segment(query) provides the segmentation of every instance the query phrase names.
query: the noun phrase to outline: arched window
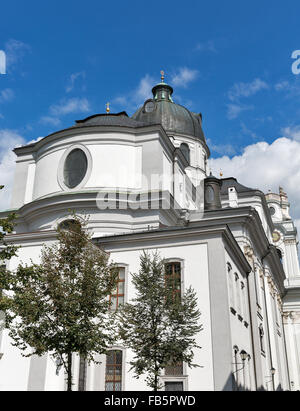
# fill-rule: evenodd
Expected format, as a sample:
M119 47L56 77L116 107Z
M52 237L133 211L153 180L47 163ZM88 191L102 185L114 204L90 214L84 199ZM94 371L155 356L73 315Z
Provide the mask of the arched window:
M119 270L117 279L116 286L111 295L110 294L110 299L109 299L111 303L110 309L115 311L116 310L117 310L119 306L124 304L125 288L125 268L123 267L119 267L118 272Z
M106 362L105 385L105 391L122 391L122 360L123 354L121 350L111 350L106 356Z
M64 230L68 231L73 229L74 231L74 228L79 227L81 226L79 221L78 221L74 219L68 219L63 221L59 224L58 229L63 230Z
M188 145L189 144L183 143L180 146L180 148L184 156L189 164L190 164L190 149Z
M173 294L174 298L179 297L180 299L181 293L181 263L179 262L169 262L165 264L165 279L171 286L173 290Z

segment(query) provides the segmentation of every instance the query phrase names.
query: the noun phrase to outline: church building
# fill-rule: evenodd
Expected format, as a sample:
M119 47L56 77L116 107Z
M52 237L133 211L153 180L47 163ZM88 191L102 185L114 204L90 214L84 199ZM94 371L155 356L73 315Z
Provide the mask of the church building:
M126 112L96 114L77 121L74 125L49 135L35 143L15 148L16 164L11 210L1 213L2 218L14 210L19 216L15 231L6 238L10 243L20 246L17 256L7 262L8 269L13 270L21 263L39 262L42 247L56 242L56 228L72 219L68 210L73 210L80 216L89 216L88 227L96 244L107 252L119 268L117 293L111 296L114 310L134 296L131 274L138 272L142 250L158 251L165 261L166 270L175 278L180 293L191 285L196 291L203 329L195 338L201 349L195 350L194 362L202 367L189 368L184 364L166 368L161 381L165 391L178 391L300 390L300 277L297 247L297 231L289 213L288 196L281 187L278 193L264 193L258 189L246 187L233 176L229 178L213 176L209 169L210 151L202 128L202 115L192 112L173 101L173 88L165 83L163 75L161 82L153 87L153 95L130 118ZM66 390L65 372L51 355L24 358L8 337L8 331L0 329L0 390ZM129 365L134 353L117 344L107 354L99 356L100 364L86 364L74 353L74 391L148 391L145 378L135 379Z

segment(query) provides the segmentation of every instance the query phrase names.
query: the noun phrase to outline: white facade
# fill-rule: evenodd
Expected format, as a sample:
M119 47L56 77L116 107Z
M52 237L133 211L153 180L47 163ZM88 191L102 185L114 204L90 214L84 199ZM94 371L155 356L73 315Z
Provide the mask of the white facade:
M233 178L220 180L220 204L204 210L204 185L208 183L207 172L207 160L209 152L204 139L177 125L173 131L155 122L143 123L137 119L129 119L125 113L92 116L73 127L50 135L36 143L16 149L17 161L12 203L12 209L18 211L19 219L16 232L9 236L9 241L20 246L17 257L8 262L8 268L12 270L20 263L39 262L41 248L54 242L58 224L69 218L69 210L75 210L77 215L90 215L88 228L93 234L93 240L109 253L112 261L125 269L125 301L130 301L135 292L131 282L131 273L139 270L139 257L143 249L158 250L166 261L180 264L182 289L191 286L196 289L203 328L196 339L202 349L196 350L194 362L202 367L188 369L184 363L182 373L162 376L164 383L182 383L183 390L300 390L300 296L300 278L296 242L296 232L289 216L287 198L269 194L265 197L262 192L244 187ZM0 332L0 390L65 390L65 377L51 356L24 358L11 342L5 330ZM121 346L111 348L122 352L122 368L121 389L127 391L148 389L143 379L136 380L129 370L129 361L133 354ZM106 369L106 357L101 355L101 365L92 364L86 369L85 390L105 391ZM80 180L73 188L68 179L72 173L65 164L76 149L86 161L75 166L84 169ZM74 389L79 389L80 359L74 353ZM275 214L271 217L269 206L275 207ZM193 128L198 120L197 115L193 114ZM282 263L276 248L281 249ZM154 103L158 105L161 100L154 98ZM105 199L106 209L100 199Z

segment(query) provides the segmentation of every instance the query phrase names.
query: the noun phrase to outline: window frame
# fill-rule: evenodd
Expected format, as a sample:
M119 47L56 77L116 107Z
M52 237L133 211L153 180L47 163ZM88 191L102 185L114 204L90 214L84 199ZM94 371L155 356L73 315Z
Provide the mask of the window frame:
M187 161L190 166L191 160L191 150L189 144L185 142L181 142L180 147L179 147L183 155Z
M188 376L184 375L185 376L161 376L160 378L163 385L161 391L165 391L165 384L166 382L183 383L183 391L188 391Z
M119 381L108 381L106 380L107 374L107 354L105 355L104 374L104 391L107 392L120 392L124 391L124 387L125 369L124 364L126 363L125 360L125 350L121 347L114 346L109 349L108 352L115 351L119 351L122 353L121 372L121 389L120 391L112 390L114 391L106 390L106 384L107 382L111 382L115 384L115 383ZM116 365L117 365L117 363L113 364ZM114 375L115 377L115 372Z
M82 144L73 144L65 150L59 162L57 174L57 180L60 187L63 191L71 192L80 189L85 186L88 181L90 177L93 166L92 156L88 148ZM84 177L78 185L72 188L67 186L64 181L64 176L65 162L69 154L75 149L79 149L83 151L86 156L87 160L87 169Z
M180 296L181 298L184 292L184 280L185 264L185 260L180 258L165 258L163 259L164 267L168 264L176 263L180 263L181 270L180 271L181 276L180 285ZM165 274L164 275L165 277Z
M116 267L119 269L120 268L124 268L124 280L120 281L117 281L117 285L118 284L121 282L125 283L124 284L124 293L122 294L115 294L111 293L108 298L110 303L112 298L113 297L117 296L117 303L118 301L118 297L123 296L123 305L127 302L127 298L128 292L127 293L128 281L128 271L129 265L124 263L116 263ZM116 312L119 305L117 304L116 303L116 307L114 310L111 305L110 307L110 311L115 312Z

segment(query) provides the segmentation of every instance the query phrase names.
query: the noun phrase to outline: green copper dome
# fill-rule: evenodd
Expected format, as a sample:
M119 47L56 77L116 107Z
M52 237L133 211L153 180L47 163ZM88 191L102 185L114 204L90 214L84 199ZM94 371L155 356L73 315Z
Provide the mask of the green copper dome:
M156 85L152 90L153 98L146 101L142 107L137 110L132 117L134 120L154 124L161 124L168 134L183 134L198 138L205 143L205 137L202 128L202 118L201 114L197 114L190 111L186 108L173 102L172 96L174 88L163 82Z

